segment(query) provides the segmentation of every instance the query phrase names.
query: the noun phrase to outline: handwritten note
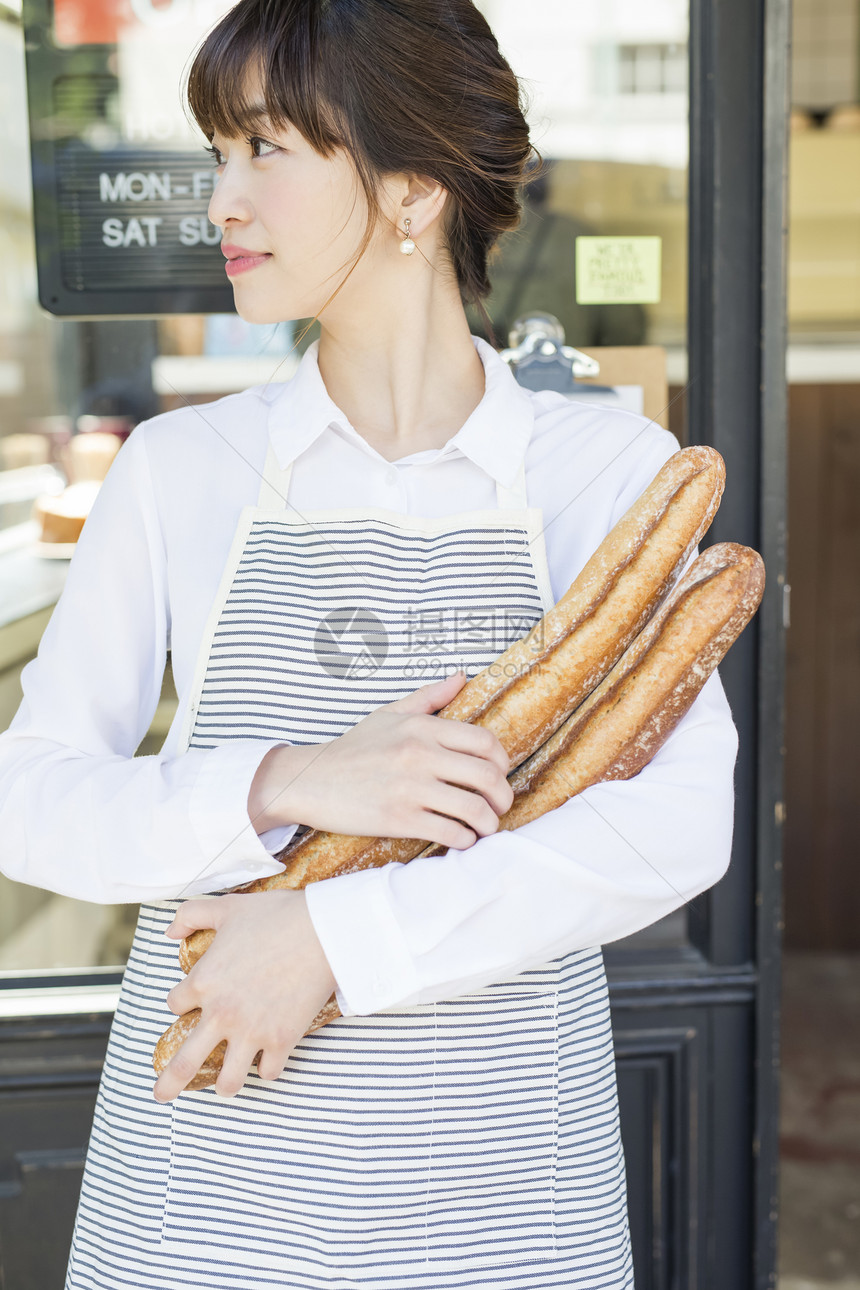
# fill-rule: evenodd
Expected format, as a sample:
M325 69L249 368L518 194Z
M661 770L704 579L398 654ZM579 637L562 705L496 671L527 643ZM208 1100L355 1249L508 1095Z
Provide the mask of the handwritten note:
M661 298L661 238L656 236L629 237L607 236L581 236L576 239L576 299L579 304L639 303L658 303Z

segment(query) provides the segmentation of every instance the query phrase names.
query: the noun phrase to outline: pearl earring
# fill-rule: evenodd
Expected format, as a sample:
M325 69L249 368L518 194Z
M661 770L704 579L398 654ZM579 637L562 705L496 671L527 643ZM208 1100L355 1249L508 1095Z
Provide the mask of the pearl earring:
M416 248L416 244L410 236L411 219L405 219L405 230L406 234L405 239L401 242L400 249L404 255L412 255Z

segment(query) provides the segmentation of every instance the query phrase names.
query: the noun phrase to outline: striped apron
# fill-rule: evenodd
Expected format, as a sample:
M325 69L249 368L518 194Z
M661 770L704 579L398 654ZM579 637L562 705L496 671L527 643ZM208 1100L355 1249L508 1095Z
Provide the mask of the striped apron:
M458 1288L620 1290L633 1286L608 998L600 948L588 949L453 1000L340 1020L300 1042L276 1085L251 1075L237 1097L223 1100L211 1089L183 1094L169 1106L153 1101L152 1048L172 1019L164 998L179 978L176 945L162 936L179 902L143 906L107 1051L81 1194L66 1290L258 1290L262 1287L454 1290ZM538 509L528 508L523 468L511 489L498 488L498 508L430 519L367 508L288 514L289 469L281 470L270 446L257 507L244 508L202 645L179 747L209 748L236 736L310 743L336 738L371 711L462 665L472 676L530 628L553 602Z

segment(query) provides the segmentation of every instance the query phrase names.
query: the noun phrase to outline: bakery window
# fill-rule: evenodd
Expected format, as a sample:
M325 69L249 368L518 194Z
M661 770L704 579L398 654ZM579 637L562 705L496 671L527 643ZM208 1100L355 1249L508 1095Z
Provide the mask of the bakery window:
M517 0L478 0L506 51L530 88L536 142L548 164L529 184L522 227L503 242L492 266L488 329L503 346L517 317L536 310L557 316L572 346L604 349L609 380L609 352L639 355L611 384L625 389L630 409L656 417L685 442L688 99L683 74L688 35L687 5L680 0L654 0L644 46L639 16L594 5L586 23L575 7L554 6L551 20ZM172 279L164 307L107 317L98 309L52 313L38 278L32 184L51 189L37 147L30 149L22 24L11 12L0 24L0 88L10 128L0 132L0 233L6 282L0 313L0 727L8 726L21 700L21 670L34 655L64 582L71 555L110 462L139 421L187 403L204 403L251 385L289 379L315 330L302 337L302 322L255 328L223 310L230 302L199 312L174 312L186 300ZM86 33L86 58L101 59L98 76L78 77L79 96L59 94L55 110L82 114L75 160L92 164L120 149L161 149L163 164L134 166L149 182L131 184L129 167L105 166L104 194L111 220L148 216L164 201L162 230L170 226L179 189L158 178L173 166L171 98L195 35L165 25L163 50L155 29L112 61L113 28L82 0L69 0L56 10L77 20L45 34L44 46L76 75L75 41ZM0 980L116 980L126 958L135 917L133 907L96 907L0 880ZM160 702L137 755L159 752L175 711L176 699L168 660ZM637 944L658 955L673 953L687 941L684 911L641 934ZM122 275L107 273L101 237L88 227L83 248L95 246L101 259L80 261L81 281L116 286ZM660 351L669 385L653 412L641 371L647 352ZM135 272L135 290L145 290L154 258L132 238L120 248ZM217 231L205 224L205 200L194 218L201 237L193 252L216 251ZM161 52L146 77L122 75L145 50ZM104 212L83 203L81 219L104 219ZM659 94L645 93L654 68L659 66ZM486 335L487 320L471 314L473 331ZM201 6L174 6L189 19ZM136 215L136 198L149 204ZM90 170L75 171L82 185Z
M688 63L688 53L685 45L675 43L619 44L617 51L617 93L642 95L649 94L685 94L687 87Z
M0 97L5 125L0 132L0 243L3 265L3 289L0 293L0 730L8 727L21 700L21 671L33 657L64 585L70 557L101 482L124 439L142 417L158 410L151 379L156 323L135 320L119 323L57 320L38 304L23 31L14 8L0 6ZM62 1012L64 988L72 1010L110 1008L118 973L127 955L137 910L128 906L94 906L0 878L0 979L5 987L1 1011L8 1016L17 1006L32 1015L40 988L50 981L50 1008ZM168 668L160 706L140 750L154 751L168 727L174 690Z
M302 323L256 328L222 312L107 317L56 317L40 305L32 189L46 178L31 172L24 42L20 21L10 12L0 24L0 77L7 121L22 125L0 132L0 235L6 278L0 313L0 730L8 726L21 700L20 672L33 657L64 583L68 564L98 489L123 441L141 420L187 403L202 403L251 385L289 378L314 331L298 342ZM685 351L686 99L682 93L668 119L663 103L656 133L640 105L606 125L601 83L556 64L558 34L550 24L525 19L522 5L506 0L480 1L523 75L544 86L533 113L539 145L549 160L545 175L530 186L523 229L505 243L494 265L490 315L495 335L504 344L516 315L537 308L558 315L573 345L658 346ZM128 952L136 913L133 907L94 906L0 879L0 980L115 980ZM652 304L618 299L593 304L576 298L576 238L597 233L662 239L662 289ZM132 131L119 145L146 148L149 136L168 141L172 125L135 96L131 77L127 101L121 76L117 90L63 102L69 112L87 114L84 143L91 154L116 147L116 131ZM607 20L585 35L566 17L564 42L585 70L618 27ZM168 660L161 698L138 755L159 752L175 711L176 699ZM169 80L159 98L167 106L181 69L176 39L153 74ZM668 2L661 20L668 43L686 43L686 14ZM45 34L52 56L74 61L77 26ZM106 32L86 27L87 45L105 55L102 81L113 74ZM110 170L104 198L113 206L135 196ZM673 924L648 933L654 945L676 941L684 932ZM69 2L62 9L90 22L91 8ZM484 322L473 316L473 329L480 334ZM204 241L217 233L203 224Z

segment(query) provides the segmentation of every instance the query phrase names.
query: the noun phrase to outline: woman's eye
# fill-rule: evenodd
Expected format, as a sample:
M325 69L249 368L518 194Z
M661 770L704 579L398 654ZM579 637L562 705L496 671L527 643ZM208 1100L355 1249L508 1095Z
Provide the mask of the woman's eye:
M248 143L255 157L268 156L279 150L277 146L258 136L252 136L248 139Z
M246 140L253 157L265 157L280 151L279 147L258 136L251 136ZM225 164L225 157L215 145L209 145L203 149L212 159L217 169Z

